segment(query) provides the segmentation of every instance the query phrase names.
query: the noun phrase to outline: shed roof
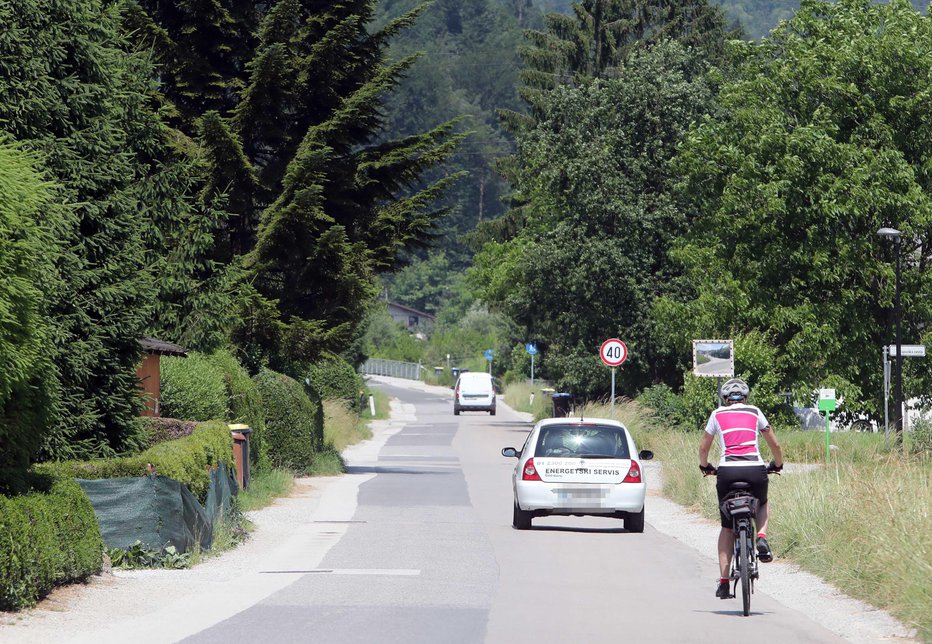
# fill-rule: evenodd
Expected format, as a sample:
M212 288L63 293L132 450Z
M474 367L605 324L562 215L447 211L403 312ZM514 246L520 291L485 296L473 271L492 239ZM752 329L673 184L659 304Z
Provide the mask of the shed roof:
M189 350L180 346L149 337L145 337L139 341L143 348L150 353L156 353L166 355L186 357L189 352Z

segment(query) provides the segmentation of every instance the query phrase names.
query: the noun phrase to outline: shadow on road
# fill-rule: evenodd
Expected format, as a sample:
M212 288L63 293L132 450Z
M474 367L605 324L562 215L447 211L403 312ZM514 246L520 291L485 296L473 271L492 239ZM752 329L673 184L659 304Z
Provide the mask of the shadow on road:
M562 532L585 533L603 533L607 534L624 533L629 532L623 528L589 528L581 527L559 526L546 526L536 525L531 528L532 531L551 531Z
M427 474L434 475L461 475L461 470L457 468L446 468L441 470L435 469L426 469L432 466L426 465L416 469L408 467L363 466L349 466L345 469L347 474L404 474L423 475Z

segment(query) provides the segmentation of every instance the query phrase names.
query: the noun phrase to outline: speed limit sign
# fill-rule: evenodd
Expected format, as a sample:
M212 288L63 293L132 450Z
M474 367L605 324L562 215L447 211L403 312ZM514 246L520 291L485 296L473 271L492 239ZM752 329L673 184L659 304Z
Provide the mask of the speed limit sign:
M616 338L612 338L603 342L600 349L600 357L607 366L613 367L617 367L624 363L628 355L628 350L624 342Z

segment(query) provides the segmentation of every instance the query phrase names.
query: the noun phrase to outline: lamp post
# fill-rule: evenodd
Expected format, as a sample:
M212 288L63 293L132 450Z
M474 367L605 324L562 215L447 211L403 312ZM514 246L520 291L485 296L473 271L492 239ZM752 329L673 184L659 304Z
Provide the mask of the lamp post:
M899 447L902 443L903 423L902 365L901 326L902 313L900 299L900 273L902 232L896 229L883 227L876 233L882 237L893 239L895 246L895 296L894 305L896 360L895 362L894 409L895 437L894 444Z

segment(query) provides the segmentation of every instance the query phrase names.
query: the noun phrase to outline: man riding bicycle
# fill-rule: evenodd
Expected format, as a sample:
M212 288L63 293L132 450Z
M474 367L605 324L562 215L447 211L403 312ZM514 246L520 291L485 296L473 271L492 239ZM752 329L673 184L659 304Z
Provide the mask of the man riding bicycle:
M718 554L721 574L716 596L723 599L730 598L729 575L732 556L733 532L730 519L721 511L721 505L733 482L747 482L751 487L751 493L760 501L756 516L758 560L769 563L773 556L766 539L768 516L768 468L760 455L758 437L763 434L773 456L769 471L780 471L783 465L782 450L762 410L746 402L750 392L747 383L740 379L733 378L724 383L721 389L722 405L712 412L699 446L700 469L705 474L717 473L717 490L722 526L718 541ZM722 456L717 469L708 463L709 452L716 433L720 439Z

